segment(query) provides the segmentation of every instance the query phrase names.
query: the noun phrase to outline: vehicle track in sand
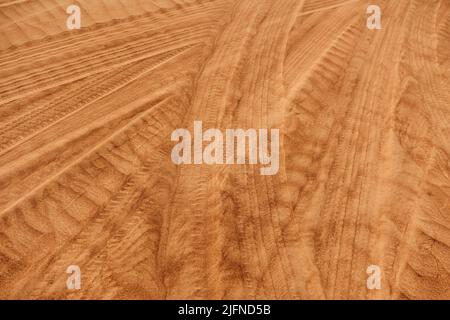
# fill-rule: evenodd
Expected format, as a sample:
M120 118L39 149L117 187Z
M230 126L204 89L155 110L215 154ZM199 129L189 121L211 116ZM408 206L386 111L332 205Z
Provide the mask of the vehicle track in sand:
M64 0L0 0L0 299L130 299L450 299L450 2L446 0L301 0L78 0L82 12L82 29L66 30L66 7L72 2ZM177 127L192 130L194 121L201 120L205 128L269 128L281 130L279 174L262 177L258 165L175 165L171 159L171 134ZM382 30L369 30L366 26L368 4L378 4L382 10ZM67 269L71 264L81 266L82 286L79 291L66 289ZM369 265L378 265L382 271L382 289L370 291L366 285Z

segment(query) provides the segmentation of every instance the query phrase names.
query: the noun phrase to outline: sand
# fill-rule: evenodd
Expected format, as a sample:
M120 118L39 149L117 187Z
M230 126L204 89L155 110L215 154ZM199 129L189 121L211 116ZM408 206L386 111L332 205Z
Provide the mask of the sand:
M450 4L449 0L81 0L81 30L66 29L68 0L0 0L0 299L450 299ZM204 129L280 129L279 171L275 175L260 175L260 165L173 164L171 133L180 127L192 130L194 121L202 121ZM382 11L382 30L367 29L367 5L378 4ZM80 266L81 289L67 288L68 266ZM368 266L378 266L381 273L379 290L368 287Z

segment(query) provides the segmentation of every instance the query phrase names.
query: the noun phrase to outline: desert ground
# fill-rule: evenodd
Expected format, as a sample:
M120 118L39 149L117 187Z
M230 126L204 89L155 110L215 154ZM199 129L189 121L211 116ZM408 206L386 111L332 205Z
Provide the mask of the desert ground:
M450 299L450 0L0 0L0 299ZM193 127L194 121L203 121L203 128L276 128L280 130L279 171L273 175L260 175L260 164L176 165L171 159L173 130ZM81 8L81 29L68 30L66 8L73 3ZM380 6L382 29L367 28L369 4ZM80 266L81 288L68 288L68 266ZM381 285L375 289L368 286L368 266L379 266Z

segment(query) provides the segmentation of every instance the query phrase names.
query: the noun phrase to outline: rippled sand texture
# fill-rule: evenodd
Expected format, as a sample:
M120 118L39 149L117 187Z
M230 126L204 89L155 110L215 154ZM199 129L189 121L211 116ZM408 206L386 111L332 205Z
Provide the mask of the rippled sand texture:
M64 0L0 0L0 298L120 299L125 298L162 299L184 298L343 299L385 299L450 298L450 0L343 1L337 0L77 0L82 10L82 30L66 30L66 7L72 2ZM172 163L170 135L175 128L192 128L194 120L203 120L203 128L278 128L282 131L280 170L275 176L261 176L257 165L208 166L204 165L177 166ZM382 10L382 30L367 30L367 5L378 4ZM367 266L378 265L382 271L382 290L367 290ZM81 266L81 290L66 289L67 269L71 265Z

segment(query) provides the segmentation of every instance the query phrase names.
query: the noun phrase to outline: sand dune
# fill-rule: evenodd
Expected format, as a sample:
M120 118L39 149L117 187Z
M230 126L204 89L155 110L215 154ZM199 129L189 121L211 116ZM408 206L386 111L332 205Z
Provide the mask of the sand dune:
M0 298L5 299L207 299L450 299L450 1L439 0L88 0L75 1L82 11L82 28L68 31L66 25L68 0L0 0ZM202 121L204 128L280 129L280 167L277 175L260 175L260 165L175 165L171 159L173 130L184 128L192 130L194 121ZM366 26L368 4L378 4L382 10L382 30L369 30ZM81 268L81 290L67 289L67 268L73 264ZM367 287L367 268L373 264L381 268L381 288L373 290Z

